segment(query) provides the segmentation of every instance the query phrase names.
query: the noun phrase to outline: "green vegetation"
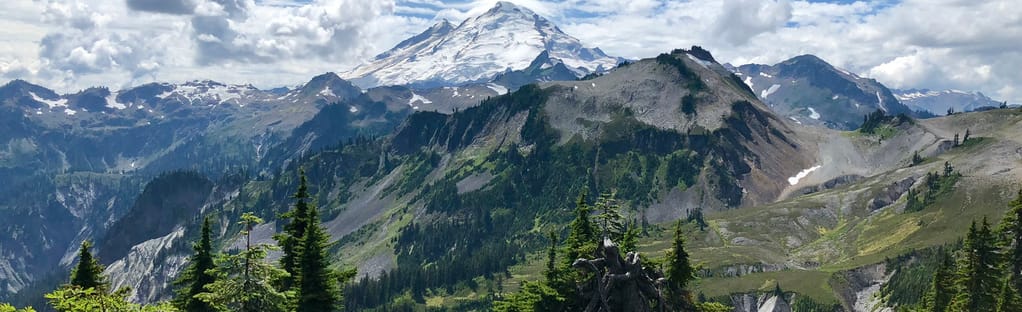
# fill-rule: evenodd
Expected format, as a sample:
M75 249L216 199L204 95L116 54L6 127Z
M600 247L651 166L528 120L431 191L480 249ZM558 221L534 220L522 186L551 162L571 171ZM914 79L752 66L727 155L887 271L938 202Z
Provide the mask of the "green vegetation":
M858 131L863 134L878 135L882 140L892 137L895 133L895 128L899 125L905 122L909 122L911 119L903 114L900 114L896 116L888 116L885 111L879 109L871 113L864 116L862 125L859 127Z
M95 288L98 291L106 291L108 287L108 283L103 273L104 269L99 263L97 259L93 257L91 251L92 245L90 241L86 240L81 243L78 255L79 262L77 266L72 270L71 274L70 285L79 287L83 289Z
M919 196L919 192L914 189L909 189L906 194L906 212L915 212L920 211L936 202L940 198L951 193L961 174L954 171L953 167L949 162L945 162L943 174L937 173L927 173L925 180L924 186L926 190L920 200Z
M181 310L192 312L215 312L215 308L208 303L197 298L197 295L206 291L206 286L215 282L215 277L212 272L215 268L210 225L210 220L208 217L203 220L199 242L193 246L194 254L190 257L188 266L181 275L175 282L179 288L174 301L175 307Z

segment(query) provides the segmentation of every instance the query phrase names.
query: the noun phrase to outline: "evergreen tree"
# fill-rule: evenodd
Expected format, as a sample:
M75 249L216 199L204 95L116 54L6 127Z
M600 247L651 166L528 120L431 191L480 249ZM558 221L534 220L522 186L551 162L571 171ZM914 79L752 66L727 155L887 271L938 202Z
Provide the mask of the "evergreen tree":
M970 130L967 128L965 133L962 139L962 143L964 144L966 142L970 139Z
M944 177L950 177L954 172L954 167L950 164L951 163L946 161L944 165Z
M1009 205L1009 209L1002 221L998 230L1002 240L1001 244L1007 249L1005 253L1009 262L1006 269L1010 270L1008 275L1012 288L1022 291L1022 190L1020 190L1016 198Z
M946 311L954 294L954 262L947 250L941 249L938 253L940 260L933 277L930 288L924 295L923 300L924 311L931 312L942 312Z
M695 277L694 270L690 263L688 254L684 248L684 233L682 227L683 223L680 220L676 223L672 245L672 250L668 252L667 264L668 264L666 275L668 288L668 301L676 310L691 305L691 298L689 298L686 289L688 285Z
M192 312L212 312L217 310L207 302L197 299L196 295L205 292L205 286L214 282L215 278L212 271L215 267L211 236L210 221L208 217L203 220L200 239L193 247L194 253L190 259L188 266L182 275L175 283L183 287L178 293L174 303L177 308L183 311Z
M93 288L100 292L106 292L108 285L106 278L103 274L104 268L91 253L92 243L86 240L81 243L78 257L79 261L76 267L72 270L71 275L70 285L81 287L83 289Z
M251 241L251 232L254 226L264 221L250 213L244 213L240 223L246 229L242 232L246 239L246 248L237 254L229 254L221 255L217 258L215 267L212 271L215 281L205 286L205 292L198 294L196 297L214 307L217 311L228 312L284 312L289 311L288 305L293 295L292 291L279 292L273 285L288 276L288 272L277 268L265 261L266 254L275 247L263 244L252 246Z
M591 211L586 202L586 195L584 191L579 197L576 203L575 214L575 219L571 222L569 235L566 241L568 248L566 255L566 260L568 264L583 256L588 256L592 255L596 248L597 239L595 226L590 219L590 215Z
M959 136L959 135L957 132L954 137L953 143L953 147L954 146L956 147L960 145Z
M550 245L547 254L548 259L547 260L545 275L547 282L553 281L556 277L557 270L556 255L557 251L558 239L557 235L555 231L551 231L547 234L550 241Z
M998 294L1002 284L999 280L998 275L999 264L995 239L985 218L979 228L974 221L967 235L962 253L957 268L955 287L957 293L951 302L950 311L995 311Z
M290 276L282 281L281 290L286 290L292 288L296 280L300 274L299 269L300 261L299 256L302 252L300 249L301 241L305 235L305 231L308 227L308 212L310 203L308 201L311 197L308 191L307 179L304 168L299 170L299 185L297 191L292 197L295 201L293 208L279 217L283 220L290 220L283 228L283 232L274 236L283 253L280 262L281 268L288 272Z
M302 252L300 256L300 275L298 279L299 288L298 293L297 312L312 312L333 311L336 304L340 302L340 294L335 275L329 267L330 263L328 257L327 250L329 243L329 236L321 226L317 210L314 205L309 205L307 227L300 247Z
M633 223L627 223L623 234L621 246L621 252L630 252L637 251L639 234L640 234L637 226Z
M624 229L623 218L620 213L620 207L614 193L605 193L600 195L596 203L595 208L598 213L595 217L598 225L604 238L609 238L613 241L620 242L623 238Z
M1019 289L1015 287L1010 277L1004 281L1001 292L999 293L996 312L1022 312L1022 293L1020 293Z

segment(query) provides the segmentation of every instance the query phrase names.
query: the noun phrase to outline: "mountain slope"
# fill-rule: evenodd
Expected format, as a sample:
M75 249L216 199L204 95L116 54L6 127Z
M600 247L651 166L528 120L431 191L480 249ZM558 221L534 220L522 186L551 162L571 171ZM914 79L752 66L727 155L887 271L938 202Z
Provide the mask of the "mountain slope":
M605 71L617 65L619 59L608 56L597 48L586 48L576 39L564 33L549 21L526 8L507 2L498 2L493 8L481 15L469 18L456 27L444 20L418 35L408 39L366 64L361 65L341 76L364 88L385 85L411 85L419 87L449 86L470 82L484 82L503 72L524 69L545 50L550 57L558 60L579 77L588 73Z
M854 129L861 125L863 116L879 109L890 115L904 114L915 115L912 110L898 101L890 90L873 79L863 78L844 70L835 67L813 55L801 55L772 66L751 64L738 67L736 71L745 83L749 85L764 102L770 105L774 111L799 123L824 125L831 128L845 130Z

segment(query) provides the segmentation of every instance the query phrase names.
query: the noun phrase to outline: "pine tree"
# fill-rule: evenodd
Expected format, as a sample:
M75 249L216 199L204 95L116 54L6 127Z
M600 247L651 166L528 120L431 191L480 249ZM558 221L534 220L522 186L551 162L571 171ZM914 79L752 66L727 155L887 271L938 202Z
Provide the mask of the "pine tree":
M914 166L919 164L923 162L925 160L920 156L918 151L915 151L912 157L911 162L911 166Z
M691 298L688 297L687 286L695 278L694 271L689 260L689 256L684 247L685 241L682 227L683 223L680 219L675 226L672 248L668 253L667 265L668 264L666 275L668 288L668 302L677 310L683 309L692 305Z
M957 292L952 301L949 311L995 311L998 294L1002 284L999 280L998 275L999 262L997 258L997 252L995 244L995 238L990 229L989 224L985 218L979 228L974 221L967 235L962 253L957 268L955 287Z
M288 272L277 268L265 261L268 252L275 248L270 245L251 245L251 232L255 225L260 224L263 220L250 213L244 213L239 223L246 229L242 232L246 239L246 248L237 254L223 254L217 258L215 267L212 271L215 281L205 286L205 291L195 296L214 307L217 311L228 312L282 312L289 311L288 305L293 295L292 291L279 291L273 285L288 276Z
M78 257L79 261L76 267L71 273L70 285L78 286L84 289L93 288L100 292L106 292L108 285L106 278L103 274L104 268L91 253L92 243L86 240L81 243Z
M954 137L953 144L954 147L960 146L959 135L957 132Z
M964 144L966 142L970 139L970 130L967 128L965 133L962 139L962 143Z
M177 308L183 311L192 312L212 312L217 310L207 302L197 299L196 295L205 292L205 286L212 283L216 280L211 271L216 268L215 267L211 236L210 221L208 217L203 220L200 239L193 247L194 253L190 259L188 266L182 275L175 283L183 287L178 293L174 303Z
M942 312L946 311L954 294L954 261L946 250L942 249L937 253L940 258L937 269L934 274L930 288L924 295L923 299L924 311L931 312Z
M283 228L283 232L273 236L282 250L283 254L280 260L281 267L291 275L282 281L281 290L286 290L292 288L296 280L300 274L299 269L300 261L299 256L302 252L300 249L302 239L305 235L305 231L308 227L308 212L310 203L308 201L311 197L308 191L307 180L304 168L299 171L299 183L298 190L292 197L295 201L293 208L279 217L283 220L290 220Z
M1000 294L999 292L998 301L997 312L1022 312L1022 294L1019 289L1014 286L1014 284L1010 277L1004 281Z
M340 301L339 290L335 275L329 267L329 261L327 251L329 243L329 236L321 226L317 210L314 205L309 205L305 235L302 239L298 281L298 295L297 312L310 312L333 311L336 304Z

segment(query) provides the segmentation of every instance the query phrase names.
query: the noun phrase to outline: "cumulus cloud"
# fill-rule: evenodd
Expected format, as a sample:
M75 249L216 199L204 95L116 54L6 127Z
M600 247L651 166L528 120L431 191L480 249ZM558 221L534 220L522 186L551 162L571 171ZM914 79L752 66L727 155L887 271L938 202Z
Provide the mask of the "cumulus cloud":
M714 33L726 42L733 45L740 45L757 35L775 30L784 26L792 16L792 8L788 0L774 0L770 1L754 0L725 0L722 13L715 21L713 29Z
M127 0L127 6L132 10L156 13L179 14L189 14L193 13L196 6L196 1L190 0Z
M0 15L0 76L40 79L77 86L95 84L123 84L148 79L170 80L213 79L268 86L299 83L320 72L347 70L444 18L455 23L491 8L497 0L40 0L11 2ZM922 0L846 1L762 0L683 1L667 0L510 0L553 20L564 31L617 57L644 58L676 48L700 45L712 51L719 61L735 63L775 63L800 54L814 54L836 65L873 78L894 87L951 88L982 91L992 97L1022 103L1022 71L1012 70L1022 66L1022 53L1018 52L1017 42L1022 42L1022 8L1010 0L969 1L953 0Z

